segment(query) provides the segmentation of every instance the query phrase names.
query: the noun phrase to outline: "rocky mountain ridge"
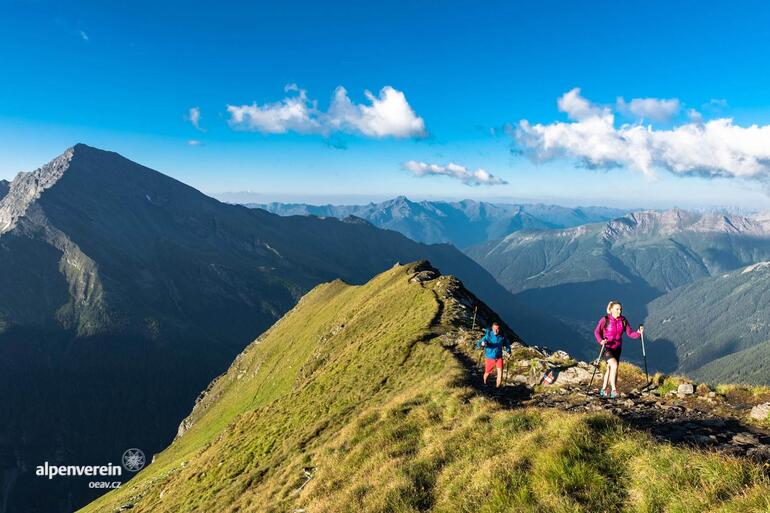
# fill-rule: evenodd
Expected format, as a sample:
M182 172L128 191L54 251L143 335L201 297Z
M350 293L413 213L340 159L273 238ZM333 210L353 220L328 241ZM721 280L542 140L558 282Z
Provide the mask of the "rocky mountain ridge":
M0 202L0 234L4 233L13 228L18 220L26 214L27 210L40 196L43 191L53 186L68 168L75 151L75 147L68 149L61 155L35 171L19 173L8 186L8 191Z

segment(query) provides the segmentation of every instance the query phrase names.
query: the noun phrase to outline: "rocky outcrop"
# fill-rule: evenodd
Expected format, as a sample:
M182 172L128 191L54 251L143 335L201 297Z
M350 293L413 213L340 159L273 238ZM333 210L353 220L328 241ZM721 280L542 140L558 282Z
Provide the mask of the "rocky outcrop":
M545 348L520 346L515 348L506 363L504 374L504 385L499 389L481 383L482 369L477 359L470 367L470 382L484 393L508 407L517 408L526 406L542 408L556 408L575 413L607 412L620 418L631 427L649 432L656 440L713 450L748 458L763 463L770 463L770 402L751 406L741 402L732 402L728 396L717 393L704 383L698 384L678 378L669 381L666 376L656 375L646 387L642 370L633 370L636 380L621 375L619 397L614 399L601 398L596 391L602 378L600 369L596 374L592 388L587 387L595 370L593 363L576 361L563 351L552 353ZM671 388L670 382L679 384ZM470 357L465 362L474 362Z
M68 168L71 160L75 152L75 148L69 148L61 155L35 171L19 173L9 185L7 194L0 201L0 234L7 232L15 226L19 219L27 213L27 209L38 199L43 191L53 186L63 175Z

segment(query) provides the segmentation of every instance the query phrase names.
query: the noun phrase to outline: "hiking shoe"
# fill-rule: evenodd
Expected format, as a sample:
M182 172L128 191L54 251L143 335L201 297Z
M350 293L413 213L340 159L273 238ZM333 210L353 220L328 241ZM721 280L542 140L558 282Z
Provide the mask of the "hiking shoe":
M618 394L616 390L612 390L609 397L612 398L617 398L618 396Z
M607 389L601 389L599 393L599 396L602 397L606 397L608 396L606 390Z

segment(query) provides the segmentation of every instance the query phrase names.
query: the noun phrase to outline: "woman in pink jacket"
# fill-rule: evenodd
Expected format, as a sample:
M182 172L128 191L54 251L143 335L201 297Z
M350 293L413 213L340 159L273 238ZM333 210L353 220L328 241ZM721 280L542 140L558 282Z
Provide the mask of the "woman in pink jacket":
M598 343L604 346L603 353L604 358L607 362L607 369L604 375L600 396L608 397L607 389L608 383L611 388L609 397L613 398L617 397L617 371L622 349L622 337L624 332L631 338L638 339L643 331L644 327L640 326L638 331L633 331L625 317L622 316L622 304L616 301L610 301L607 307L607 314L600 319L595 329L594 334Z

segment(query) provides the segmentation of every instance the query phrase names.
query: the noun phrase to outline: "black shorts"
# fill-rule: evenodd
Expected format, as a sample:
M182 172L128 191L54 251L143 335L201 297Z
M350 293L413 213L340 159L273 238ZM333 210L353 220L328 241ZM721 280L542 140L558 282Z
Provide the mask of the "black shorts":
M619 362L622 349L620 347L613 349L609 348L605 348L604 352L603 357L605 361L609 361L610 359L615 358L617 362Z

